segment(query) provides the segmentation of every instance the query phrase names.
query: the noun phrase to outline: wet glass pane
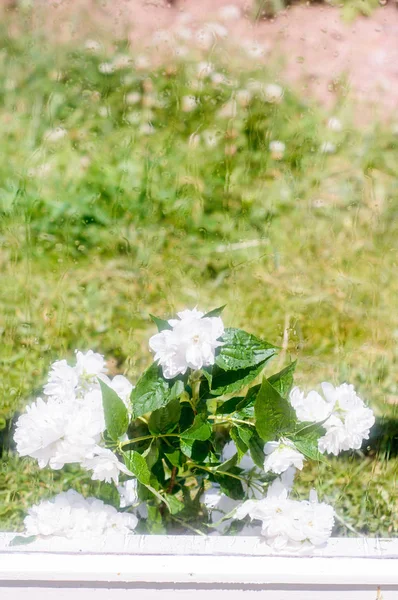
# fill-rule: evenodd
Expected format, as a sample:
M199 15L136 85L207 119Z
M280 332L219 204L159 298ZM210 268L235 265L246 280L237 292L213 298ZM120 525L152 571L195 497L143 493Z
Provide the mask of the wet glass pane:
M50 505L24 520L31 507L69 490L99 500L123 513L122 521L109 512L110 526L145 533L259 535L262 520L264 536L276 551L290 544L324 543L331 532L329 512L318 513L320 534L309 517L304 534L292 534L286 523L269 514L271 492L280 484L290 510L313 510L314 496L335 510L332 536L397 536L398 364L397 258L398 222L397 117L398 12L396 1L356 0L305 2L281 0L50 0L7 0L0 6L0 127L2 146L0 169L0 531L67 535L71 528ZM239 508L247 499L265 500L261 518ZM83 499L69 494L60 498L76 507Z

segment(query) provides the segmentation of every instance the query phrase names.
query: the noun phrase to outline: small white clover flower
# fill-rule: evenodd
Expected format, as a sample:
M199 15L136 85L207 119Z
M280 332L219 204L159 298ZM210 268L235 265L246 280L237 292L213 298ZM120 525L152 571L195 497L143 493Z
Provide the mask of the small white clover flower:
M115 66L111 63L109 62L106 62L99 64L98 69L101 74L108 75L112 74L115 70Z
M190 112L196 109L198 104L197 103L197 99L195 96L191 95L187 95L182 97L181 102L181 108L183 112Z
M153 135L155 132L155 128L152 124L148 122L149 123L144 123L140 126L139 131L142 135Z
M172 329L163 331L151 337L149 341L150 348L155 354L155 360L161 365L164 377L168 379L174 378L179 374L185 374L188 369L199 370L206 366L214 364L216 348L222 345L220 339L225 331L221 317L205 317L202 312L193 309L177 313L179 318L169 320Z
M210 63L205 61L201 61L197 66L197 75L200 79L204 79L208 77L212 74L213 70L213 65Z
M254 59L259 59L265 56L267 52L267 47L255 40L245 40L242 45L248 56Z
M327 127L332 131L337 132L341 132L342 130L342 124L340 120L336 117L332 117L328 120Z
M60 536L72 539L89 538L111 534L128 535L137 527L138 520L135 515L124 513L119 513L114 507L107 505L95 498L85 498L74 490L70 489L66 492L61 493L50 500L45 500L29 509L28 514L24 521L25 527L25 533L29 536L38 536L42 538L47 538L51 536Z
M218 113L218 117L230 119L231 118L235 118L237 114L237 105L236 100L233 99L224 104Z
M226 5L220 8L218 12L220 18L225 21L231 21L238 20L241 16L241 11L239 7L233 4L229 4L231 5Z
M241 107L246 108L250 103L252 96L250 90L245 89L241 89L236 92L236 100Z
M336 152L336 145L329 141L326 141L321 144L320 149L321 153L326 154L331 154Z
M284 142L278 140L274 140L270 142L269 147L271 154L272 158L275 160L281 160L283 157L286 147L284 143Z
M142 97L140 93L138 92L131 92L126 95L125 100L126 104L133 105L139 103Z
M44 134L44 138L46 142L54 143L61 140L62 139L67 135L67 131L65 128L61 127L56 127L55 129L49 130Z
M264 91L264 95L266 102L271 103L280 103L282 100L284 95L284 91L282 87L277 84L269 84L267 85L266 85L263 91Z
M194 38L197 46L204 50L208 50L213 45L214 41L214 37L211 31L205 28L201 28L195 32Z
M93 52L99 52L101 48L101 44L97 41L95 40L89 39L85 42L84 46L86 50Z
M301 470L303 467L303 462L305 459L304 455L295 448L293 443L289 440L282 438L280 441L266 442L264 449L265 454L267 455L264 462L264 471L269 472L270 471L277 474L281 474L291 467L294 467Z

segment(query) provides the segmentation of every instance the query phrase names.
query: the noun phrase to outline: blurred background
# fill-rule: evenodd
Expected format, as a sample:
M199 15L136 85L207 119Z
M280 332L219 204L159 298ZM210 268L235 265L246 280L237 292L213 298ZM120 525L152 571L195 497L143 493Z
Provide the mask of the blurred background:
M3 151L0 166L0 530L19 530L27 506L72 486L85 494L96 493L96 483L71 465L58 472L38 469L35 461L16 457L12 441L13 421L39 393L54 359L73 359L74 349L99 351L106 356L111 373L124 373L133 383L151 360L147 340L155 330L148 313L166 317L185 307L209 310L225 303L224 324L244 328L282 347L273 370L298 357L297 384L309 390L323 381L352 383L378 416L370 439L361 450L331 461L331 467L313 465L299 474L298 491L304 494L315 485L321 497L335 506L339 518L335 535L398 535L398 411L398 254L398 6L394 1L360 0L290 3L283 0L50 0L2 0L0 8L0 131Z

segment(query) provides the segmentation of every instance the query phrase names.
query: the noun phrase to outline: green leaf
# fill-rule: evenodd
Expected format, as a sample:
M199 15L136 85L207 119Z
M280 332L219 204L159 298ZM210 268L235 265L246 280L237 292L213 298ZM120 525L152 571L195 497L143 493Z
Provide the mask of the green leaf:
M176 427L178 425L181 413L181 407L179 399L175 398L165 406L152 412L148 424L148 426L150 433L155 435L169 433L173 431Z
M177 467L181 466L183 462L183 458L180 450L176 450L173 452L165 452L164 454L166 458L171 464L172 466L176 466Z
M9 546L14 546L25 545L29 544L33 542L37 539L37 536L35 535L30 536L26 537L25 536L17 535L10 541Z
M321 462L327 463L328 462L323 455L319 452L318 447L317 441L314 441L310 439L302 438L298 437L292 440L294 444L298 451L311 460L315 460Z
M216 412L217 415L230 414L235 412L237 405L244 399L241 397L234 397L222 403L217 407Z
M142 455L135 451L131 450L124 453L126 460L126 465L129 470L135 475L139 482L147 486L150 484L151 473L145 459Z
M239 392L244 387L250 384L262 371L265 365L266 360L258 365L242 369L227 371L222 370L216 366L214 367L210 394L218 396Z
M296 418L295 413L289 402L281 396L278 392L269 382L266 378L264 378L260 389L257 394L255 406L256 429L260 436L265 442L277 439L288 432L292 430L296 422Z
M210 438L212 433L212 429L209 423L205 419L202 415L196 415L193 424L186 430L181 433L181 439L186 440L196 440L205 441Z
M282 397L287 399L293 385L293 380L294 372L296 367L297 361L294 361L289 365L279 372L271 376L268 380L271 385L277 390Z
M164 525L163 526L162 516L159 510L158 506L147 505L148 515L146 522L147 528L149 533L161 535L166 533L166 529Z
M169 510L170 510L170 508L167 499L158 492L154 487L150 485L146 485L145 487L157 498L163 503L166 505Z
M249 448L250 454L256 466L263 469L264 462L265 458L264 449L264 441L260 437L256 431L254 431L252 436L251 436L249 444Z
M231 458L225 461L216 467L215 471L217 472L219 470L225 472L226 472L233 467L235 467L240 459L238 453L235 453Z
M217 317L221 315L223 311L226 306L226 304L225 304L206 313L202 318L215 317Z
M309 424L300 423L300 429L292 436L288 436L293 442L298 450L308 458L312 460L316 460L321 462L328 463L327 459L318 451L318 440L325 434L325 430L320 423L307 423Z
M198 463L202 463L208 456L210 451L210 446L209 442L205 441L194 440L186 439L187 440L181 439L180 444L180 448L184 455L190 458L194 461Z
M231 438L234 442L236 446L238 455L238 461L239 463L248 450L248 445L241 438L239 434L239 430L238 427L232 427L230 431L230 436Z
M142 453L142 455L145 459L149 469L151 469L156 462L158 461L159 455L159 449L156 442L154 443L152 442L148 448Z
M228 496L236 500L243 499L245 495L242 484L240 480L234 477L227 475L223 475L218 472L214 472L211 478L220 484L221 490ZM241 471L235 467L235 468L230 469L229 473L236 474L238 475Z
M115 485L103 481L98 483L98 487L96 490L95 496L107 504L114 506L118 510L120 506L120 496L118 491Z
M151 314L149 316L156 325L158 329L159 333L160 332L164 330L171 330L172 326L168 323L168 321L157 317Z
M131 399L134 419L145 414L166 406L169 402L180 395L184 390L184 385L182 381L178 380L172 383L163 378L161 368L154 362L144 373L138 381L131 394Z
M215 361L218 366L224 371L233 370L244 369L255 366L268 360L275 355L277 348L269 343L258 338L242 330L233 328L227 328L224 333L222 340L224 344L220 349Z
M169 507L170 513L173 515L178 514L178 513L183 511L185 507L183 502L177 498L176 497L175 495L165 494L165 499L166 497Z
M102 401L104 412L106 427L108 434L112 440L117 441L127 430L129 422L128 412L123 402L116 392L107 385L100 379L98 378L102 394Z
M245 444L248 448L250 441L252 437L255 433L255 428L248 425L242 425L244 424L240 425L237 425L237 430L240 438Z

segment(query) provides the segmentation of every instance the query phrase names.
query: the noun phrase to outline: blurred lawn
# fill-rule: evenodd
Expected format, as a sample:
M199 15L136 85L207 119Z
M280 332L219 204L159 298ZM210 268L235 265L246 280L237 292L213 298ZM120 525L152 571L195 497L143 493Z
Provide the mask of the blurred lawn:
M243 327L284 347L278 364L299 357L298 383L309 389L323 380L351 382L381 418L398 418L397 349L398 327L397 297L398 173L396 164L398 137L391 126L372 123L363 131L352 127L352 108L338 97L334 115L341 120L342 130L328 126L330 115L286 89L281 103L270 102L266 86L276 81L273 69L236 68L232 53L212 48L208 57L194 50L184 59L168 56L160 66L144 56L130 55L126 42L97 46L78 39L73 46L56 46L28 31L22 19L1 26L0 79L0 126L3 154L0 166L0 266L3 280L0 289L0 422L5 422L39 392L53 359L72 357L74 349L94 349L109 357L111 370L124 373L134 382L150 359L147 341L153 330L148 313L166 316L185 306L208 309L226 303L225 324ZM379 456L349 456L333 462L330 470L315 465L301 474L299 487L303 492L315 482L350 528L376 535L395 535L398 530L396 477L398 462L391 449L392 434ZM59 473L39 471L33 463L4 452L0 480L0 529L18 528L27 505L72 483L88 493L96 489L87 476L70 467ZM287 146L281 160L272 155L268 145L277 139ZM211 60L214 73L198 63ZM353 534L352 530L340 525L339 532Z

